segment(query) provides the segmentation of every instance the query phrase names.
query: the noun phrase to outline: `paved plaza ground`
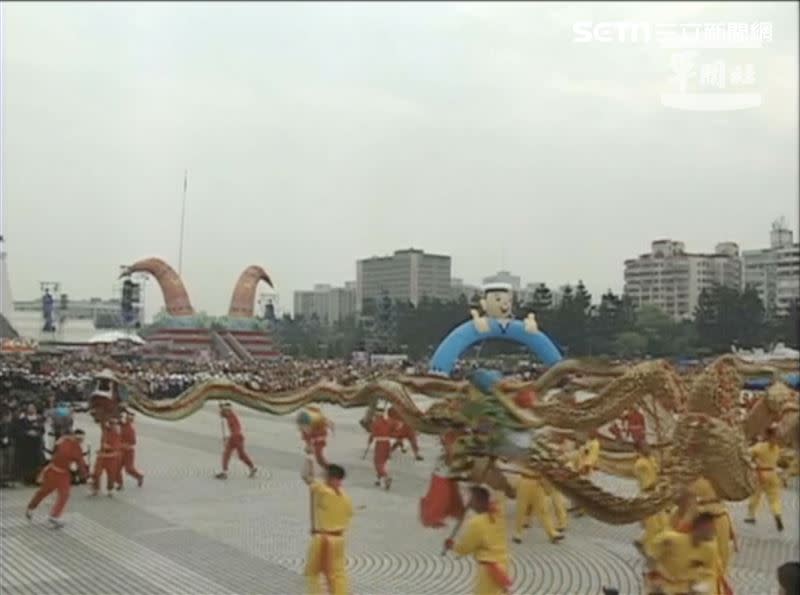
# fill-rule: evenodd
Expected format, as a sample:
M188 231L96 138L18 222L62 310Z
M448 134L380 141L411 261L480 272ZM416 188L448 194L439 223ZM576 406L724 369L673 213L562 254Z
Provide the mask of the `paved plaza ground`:
M247 435L247 448L261 470L255 479L247 479L244 467L234 460L228 481L212 479L220 464L221 430L215 404L210 406L181 422L163 422L138 416L138 465L147 477L141 490L128 480L124 491L112 497L88 497L86 487L74 488L63 530L51 530L45 522L51 499L44 503L31 524L22 516L31 488L0 490L0 591L4 594L261 594L303 594L302 571L308 538L309 497L299 475L303 459L293 418L272 418L237 408ZM347 488L358 510L349 537L349 570L354 594L437 595L471 593L472 561L439 554L448 530L424 529L417 520L418 500L424 494L437 451L432 438L421 438L426 461L416 463L410 454L396 456L392 466L396 484L388 493L374 487L370 459L362 460L367 435L356 423L362 412L328 409L337 426L328 457L347 466ZM573 519L563 543L550 546L538 525L529 530L522 545L512 545L514 593L537 595L599 595L602 586L616 586L622 595L639 593L642 562L630 542L640 533L639 526L608 526L587 518ZM783 562L798 559L798 502L796 485L784 495L786 531L778 535L766 510L755 527L743 524L744 503L732 505L740 547L731 576L737 595L775 594L775 569ZM603 477L597 479L618 492L633 492L632 483ZM79 420L93 446L97 444L97 426L85 418Z

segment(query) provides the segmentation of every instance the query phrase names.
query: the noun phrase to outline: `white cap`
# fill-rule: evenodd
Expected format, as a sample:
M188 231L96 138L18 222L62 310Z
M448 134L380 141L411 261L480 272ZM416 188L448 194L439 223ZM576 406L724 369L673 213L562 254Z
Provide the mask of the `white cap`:
M483 285L482 289L485 294L492 291L504 291L511 292L513 289L512 285L508 283L496 282L488 283Z

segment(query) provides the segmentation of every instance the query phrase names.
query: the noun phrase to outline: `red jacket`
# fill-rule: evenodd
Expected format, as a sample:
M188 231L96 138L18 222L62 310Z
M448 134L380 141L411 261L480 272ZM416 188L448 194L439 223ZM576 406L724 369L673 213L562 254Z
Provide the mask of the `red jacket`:
M225 414L225 418L227 422L230 436L237 436L242 435L242 427L238 417L234 412L230 411Z
M135 426L131 423L125 423L121 425L121 429L120 433L121 441L123 446L132 446L137 443Z
M73 462L78 466L81 476L88 476L88 471L80 445L77 440L71 437L66 436L61 438L57 441L54 453L51 460L51 465L61 471L68 471Z
M373 421L371 427L371 435L373 439L384 438L392 438L394 434L394 423L393 421L382 416L376 416Z
M101 435L101 452L114 453L118 452L120 450L122 443L120 433L111 431L110 429L104 428Z

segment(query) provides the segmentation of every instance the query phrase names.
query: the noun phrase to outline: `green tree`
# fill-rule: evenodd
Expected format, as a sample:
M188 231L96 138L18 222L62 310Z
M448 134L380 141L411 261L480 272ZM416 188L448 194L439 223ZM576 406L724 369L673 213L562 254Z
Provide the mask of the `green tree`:
M675 334L676 324L670 317L657 307L649 304L643 306L637 311L636 320L636 331L646 339L646 353L654 357L662 357L670 354L670 347Z
M596 309L595 315L592 319L591 329L592 343L595 352L599 354L606 353L612 353L614 341L619 334L624 331L623 318L624 314L622 300L609 289L601 298L600 303Z
M752 287L748 286L738 297L738 342L740 346L747 348L752 348L762 345L765 335L765 308L756 290Z
M644 336L637 332L631 331L626 331L619 334L614 341L613 350L616 355L622 358L635 358L640 357L646 354L648 339Z
M695 309L694 318L698 341L700 345L707 348L711 345L715 344L717 339L718 311L716 296L714 293L704 288L701 292L698 298L698 303Z

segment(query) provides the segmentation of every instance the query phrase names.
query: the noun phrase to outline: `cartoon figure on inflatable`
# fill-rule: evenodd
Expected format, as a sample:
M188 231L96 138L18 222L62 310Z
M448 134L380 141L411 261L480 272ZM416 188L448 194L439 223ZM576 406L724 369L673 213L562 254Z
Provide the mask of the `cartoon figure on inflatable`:
M492 283L484 286L484 296L480 301L480 309L476 308L471 309L472 320L464 323L452 331L442 342L434 353L430 367L430 373L449 376L459 358L474 345L489 340L511 341L525 346L539 358L544 365L551 366L562 360L561 353L549 337L539 330L534 314L530 312L524 320L515 319L512 312L513 294L511 285L503 283Z
M471 309L472 319L460 325L445 338L434 353L430 367L430 374L450 376L457 361L467 350L479 343L489 340L511 341L525 346L547 366L551 366L561 360L561 354L549 337L539 330L534 313L529 313L523 321L513 317L513 293L511 285L502 283L493 283L483 286L484 295L480 302L480 308ZM460 493L457 479L449 470L454 444L465 428L454 427L441 437L443 451L430 483L427 494L420 500L420 516L423 526L442 527L447 518L462 518L465 509ZM481 370L472 376L471 381L484 392L491 392L491 385L503 378L499 371ZM525 398L529 406L535 399L535 395L526 393Z

